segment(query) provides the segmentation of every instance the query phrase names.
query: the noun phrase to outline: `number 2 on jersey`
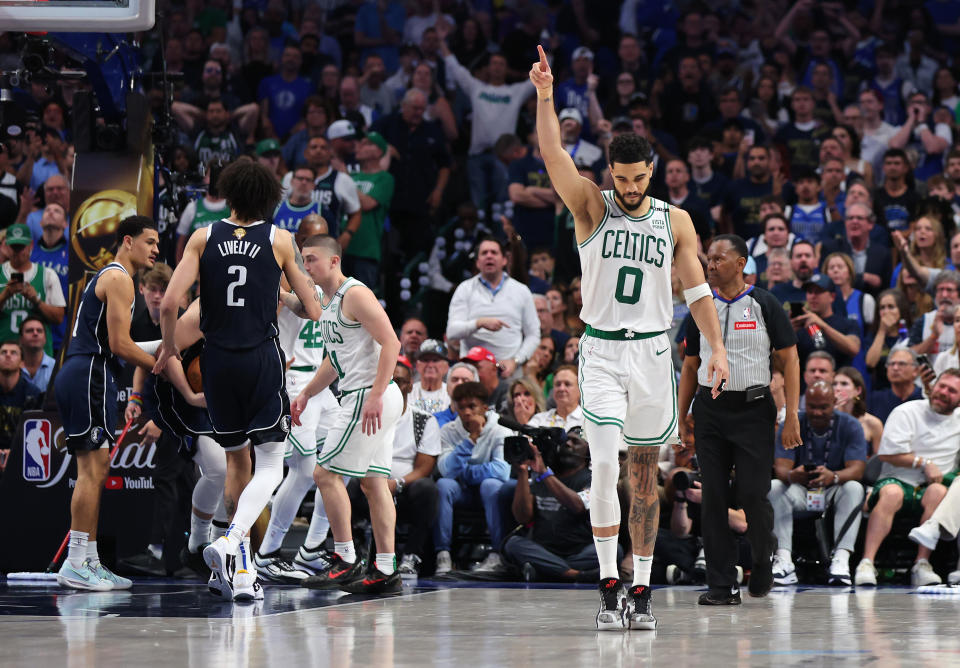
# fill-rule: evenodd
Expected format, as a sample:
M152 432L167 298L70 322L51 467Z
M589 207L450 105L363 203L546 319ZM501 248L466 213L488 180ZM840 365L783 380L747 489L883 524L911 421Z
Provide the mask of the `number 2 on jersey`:
M631 305L635 304L639 301L642 288L643 274L638 267L624 266L619 270L615 298L618 302ZM627 291L628 277L633 275L633 282L628 293Z
M245 303L244 298L236 298L235 293L235 289L244 285L247 277L247 267L240 265L232 265L228 267L227 272L230 275L237 274L237 279L227 285L227 305L232 306L243 307Z

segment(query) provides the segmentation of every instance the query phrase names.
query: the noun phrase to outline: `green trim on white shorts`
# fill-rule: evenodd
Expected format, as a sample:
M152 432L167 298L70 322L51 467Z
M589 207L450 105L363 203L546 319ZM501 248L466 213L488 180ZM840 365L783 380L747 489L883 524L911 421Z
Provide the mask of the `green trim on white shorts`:
M350 420L341 437L337 445L331 452L326 454L318 453L317 464L322 466L340 453L344 448L346 444L360 420L364 396L366 388L358 390L360 394L358 398Z
M672 389L672 419L665 431L656 437L650 438L637 438L628 436L624 433L623 438L627 446L659 446L665 444L670 440L673 430L676 428L678 419L676 377L671 364L671 373L670 373Z

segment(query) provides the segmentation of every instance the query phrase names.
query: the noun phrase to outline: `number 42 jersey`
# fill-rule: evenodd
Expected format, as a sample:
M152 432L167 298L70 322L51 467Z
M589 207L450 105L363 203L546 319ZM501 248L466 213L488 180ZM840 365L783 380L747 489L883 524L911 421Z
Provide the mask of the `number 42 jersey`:
M673 314L671 272L674 250L674 241L670 219L670 205L656 198L649 198L650 206L647 213L639 217L628 216L617 203L614 190L602 191L605 207L603 219L590 237L579 245L582 270L582 293L583 305L580 316L584 322L598 330L615 331L625 329L640 333L659 332L670 329Z
M225 219L210 224L206 229L206 244L200 259L199 271L201 328L207 343L225 349L250 349L278 335L277 316L281 271L273 250L273 242L277 228L272 224L262 221L242 227Z

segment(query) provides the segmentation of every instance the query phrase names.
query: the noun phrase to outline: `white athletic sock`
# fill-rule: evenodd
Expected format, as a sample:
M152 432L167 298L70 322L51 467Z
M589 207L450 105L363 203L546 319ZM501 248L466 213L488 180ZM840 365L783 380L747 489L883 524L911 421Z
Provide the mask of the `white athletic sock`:
M188 551L191 553L196 553L201 545L209 541L211 523L211 519L204 519L199 517L195 512L191 512L191 521L190 532L188 540Z
M277 525L272 515L266 532L261 544L258 553L262 556L268 555L279 549L282 545L283 541L288 529Z
M92 540L91 542L88 538L87 549L87 558L90 562L91 566L97 566L100 562L100 558L98 553L97 540Z
M776 552L776 556L778 556L782 559L788 561L792 561L792 554L790 550L783 548L778 548Z
M395 553L377 553L375 557L375 563L378 570L385 575L391 575L395 572L396 566Z
M634 574L633 575L633 586L642 585L649 586L650 582L653 556L641 556L634 554L633 559Z
M67 560L74 569L80 569L87 557L87 553L89 537L88 532L84 532L71 530L70 535Z
M315 485L312 476L316 457L300 455L296 450L293 455L286 458L288 470L273 500L271 511L271 520L258 554L264 555L269 554L279 549L287 532L293 521L306 493Z
M282 481L285 444L281 442L270 442L256 446L256 467L253 475L238 499L236 512L227 538L239 543L256 521L269 501L274 491Z
M603 537L593 536L598 557L600 569L600 579L613 578L619 578L617 563L617 547L618 543L617 536Z
M349 541L345 542L334 542L334 551L344 562L352 564L356 562L356 554L353 541Z
M314 506L310 524L304 545L309 550L314 550L321 546L325 541L329 532L330 524L325 512L325 509L320 491L317 489L315 493Z

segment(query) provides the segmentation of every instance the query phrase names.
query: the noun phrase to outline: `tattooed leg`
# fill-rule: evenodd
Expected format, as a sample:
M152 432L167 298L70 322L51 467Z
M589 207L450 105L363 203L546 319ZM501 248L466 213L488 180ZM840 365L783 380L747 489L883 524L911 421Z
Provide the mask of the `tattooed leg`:
M630 446L628 450L630 484L631 488L631 506L629 518L629 528L634 554L648 556L653 554L659 523L659 498L657 486L659 448Z

